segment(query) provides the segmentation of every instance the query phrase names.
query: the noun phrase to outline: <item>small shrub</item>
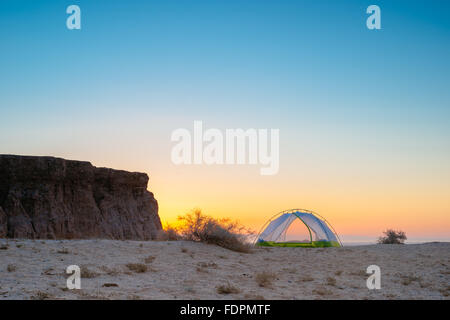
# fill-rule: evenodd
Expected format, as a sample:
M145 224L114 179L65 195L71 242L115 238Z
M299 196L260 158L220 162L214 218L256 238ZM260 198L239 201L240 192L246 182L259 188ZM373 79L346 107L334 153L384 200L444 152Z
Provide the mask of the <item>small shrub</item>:
M216 288L218 293L221 294L235 294L240 292L240 290L234 286L229 283L228 283L224 285L221 285Z
M148 268L147 265L140 263L130 263L125 266L129 269L129 270L138 273L143 273L147 272Z
M181 237L185 240L201 242L212 244L234 251L248 253L251 251L251 246L246 240L249 235L253 233L241 225L237 222L233 222L228 219L216 219L202 214L200 210L194 210L193 212L179 217L180 226L178 230Z
M390 229L387 230L383 232L385 236L379 237L378 242L380 244L404 244L405 240L407 240L407 238L405 232L401 231L397 231Z
M155 257L153 256L149 256L145 258L144 261L144 262L148 264L153 262L155 259Z
M276 275L274 273L268 272L264 272L256 274L255 279L259 286L262 287L270 287L275 279L276 279Z
M9 245L7 244L0 244L0 250L8 250L9 249Z

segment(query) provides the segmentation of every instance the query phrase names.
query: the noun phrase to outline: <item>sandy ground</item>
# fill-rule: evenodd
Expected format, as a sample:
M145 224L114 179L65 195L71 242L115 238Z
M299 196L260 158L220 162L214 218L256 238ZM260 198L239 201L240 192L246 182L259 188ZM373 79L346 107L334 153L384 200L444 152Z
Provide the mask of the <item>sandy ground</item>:
M336 248L258 248L248 254L233 252L216 246L182 241L170 242L152 242L97 240L34 240L12 240L0 239L0 299L450 299L450 243L431 243L415 245L378 245ZM65 269L72 264L80 266L82 271L81 290L67 290ZM366 286L366 267L373 264L381 267L381 290L368 290Z

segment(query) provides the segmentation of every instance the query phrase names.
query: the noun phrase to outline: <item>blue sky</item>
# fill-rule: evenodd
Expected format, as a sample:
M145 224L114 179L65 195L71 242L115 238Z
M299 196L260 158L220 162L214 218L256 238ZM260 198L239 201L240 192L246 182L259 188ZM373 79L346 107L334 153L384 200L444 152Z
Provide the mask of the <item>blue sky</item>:
M214 0L166 1L41 1L1 0L0 5L0 153L43 154L90 160L97 164L153 172L161 194L169 193L169 178L155 171L167 173L171 131L180 127L191 127L194 120L204 120L207 126L222 128L281 128L281 175L298 175L297 171L323 172L338 179L339 173L354 167L362 179L375 179L384 173L388 180L401 171L398 177L440 192L450 189L443 179L450 177L450 34L450 1L287 1ZM366 28L366 7L375 3L381 7L382 30L371 31ZM82 30L66 29L66 7L72 4L80 5L82 15ZM141 150L148 147L159 151L150 155ZM148 157L146 165L135 158Z

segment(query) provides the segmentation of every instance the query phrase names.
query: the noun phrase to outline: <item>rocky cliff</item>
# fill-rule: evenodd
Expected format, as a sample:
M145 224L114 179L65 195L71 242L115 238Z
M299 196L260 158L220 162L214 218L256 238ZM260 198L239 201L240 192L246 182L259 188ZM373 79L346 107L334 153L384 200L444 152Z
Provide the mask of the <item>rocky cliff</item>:
M59 158L5 155L0 155L0 237L19 238L76 239L95 238L147 240L154 239L161 228L161 224L158 214L158 205L152 193L147 190L148 176L144 173L131 172L95 167L88 162L65 160Z

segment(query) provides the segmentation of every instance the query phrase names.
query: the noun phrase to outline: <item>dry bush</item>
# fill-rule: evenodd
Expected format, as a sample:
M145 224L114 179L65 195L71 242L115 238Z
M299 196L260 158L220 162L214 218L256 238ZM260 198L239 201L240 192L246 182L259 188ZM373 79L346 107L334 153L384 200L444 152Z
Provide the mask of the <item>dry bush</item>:
M152 263L155 259L157 257L153 256L149 256L145 258L144 261L144 262L148 264Z
M276 278L276 274L275 274L271 272L262 272L257 274L256 273L255 279L259 286L262 287L271 287L273 282Z
M396 231L392 229L389 229L383 232L385 236L379 237L378 242L380 244L404 244L405 240L407 240L407 238L405 232L401 231Z
M7 244L1 244L0 246L0 250L5 250L9 249L9 245Z
M129 269L129 270L138 273L143 273L147 272L148 268L147 265L140 263L130 263L125 266Z
M228 283L224 285L220 285L216 288L218 293L221 294L233 294L240 293L240 290L231 284L229 283Z
M194 241L217 245L230 250L239 252L248 253L251 251L251 246L246 240L249 235L254 234L250 230L239 224L228 219L216 219L202 214L200 210L194 210L194 211L183 216L178 217L181 226L179 227L178 231L183 240Z

